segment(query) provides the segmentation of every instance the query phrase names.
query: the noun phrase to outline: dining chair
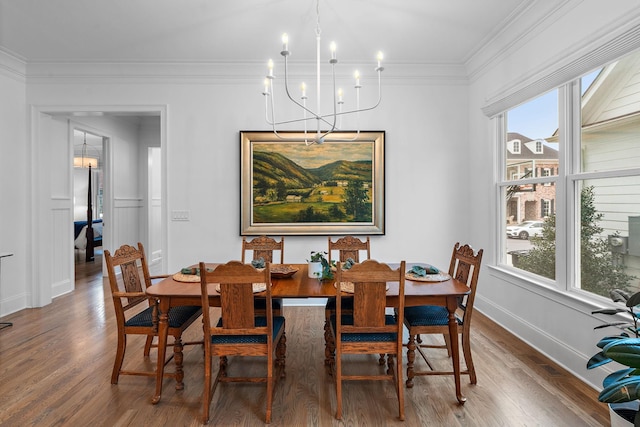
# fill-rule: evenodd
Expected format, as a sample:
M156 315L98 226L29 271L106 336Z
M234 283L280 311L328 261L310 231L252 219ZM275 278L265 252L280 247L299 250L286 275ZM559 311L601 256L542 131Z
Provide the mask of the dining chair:
M348 258L352 258L355 263L360 262L360 251L366 251L366 259L370 259L370 239L368 235L364 241L354 236L345 236L340 238L335 241L331 241L331 235L328 238L328 260L331 265L333 252L338 250L338 260L341 262L345 262Z
M274 389L277 380L284 377L286 345L285 328L285 318L281 316L274 316L272 308L270 266L268 262L263 271L256 270L253 266L236 261L231 261L225 264L218 265L213 271L208 271L204 263L200 263L201 279L201 295L203 311L203 323L205 347L205 359L203 405L203 423L207 423L209 419L211 402L217 386L219 382L267 382L265 422L270 424ZM266 356L266 376L243 376L243 371L239 369L237 376L231 376L227 370L229 356ZM209 306L209 295L219 293L221 316L214 326L211 321ZM266 315L257 315L254 306L254 292L264 292L266 303ZM212 359L215 355L219 358L219 367L212 385Z
M139 242L136 248L126 244L117 249L112 256L109 250L104 250L104 254L116 317L118 344L111 379L111 384L117 384L120 375L132 375L155 376L155 371L135 371L122 369L127 345L127 335L147 335L143 354L145 358L149 357L151 348L158 346L152 342L157 333L157 324L153 320L158 318L157 304L155 300L146 296L145 291L147 287L151 286L153 279L163 278L167 276L150 276L143 246ZM169 329L168 334L173 336L173 355L166 360L165 365L173 358L176 363L176 371L164 374L177 380L176 389L183 389L182 381L184 376L182 368L183 350L183 345L202 344L202 341L182 343L182 333L202 314L201 306L181 306L172 308L168 312Z
M360 262L360 253L362 250L366 260L370 259L370 238L367 236L365 241L353 236L346 236L339 238L333 242L330 235L328 238L328 259L329 265L332 265L332 256L335 251L339 251L337 261L341 262L345 262L350 258L356 263ZM328 298L325 307L325 365L329 366L329 361L330 357L328 348L331 337L329 326L329 320L331 315L335 314L335 298ZM343 311L351 310L351 298L343 298Z
M342 419L342 382L350 380L388 380L393 381L398 400L400 420L404 420L404 399L402 379L403 319L405 276L405 261L401 261L399 269L393 270L389 265L372 260L366 260L348 270L343 270L341 265L337 265L336 284L336 313L330 317L330 332L334 338L331 352L330 367L336 382L336 419ZM343 355L357 355L386 354L386 369L378 367L378 371L371 374L363 374L360 366L357 373L344 374L343 369ZM387 291L390 282L398 283L397 311L397 315L387 314ZM343 311L343 292L353 294L352 310L347 312ZM380 396L382 401L387 401L386 396ZM356 362L351 357L348 362ZM349 402L358 402L355 398Z
M248 260L247 253L252 252L251 262L263 258L265 263L274 263L273 251L279 251L280 255L280 264L284 264L284 237L281 237L279 241L267 236L258 236L249 241L244 236L242 240L242 255L241 260L244 264ZM272 299L274 315L282 316L283 299L278 298ZM266 313L265 306L265 300L261 298L255 298L255 308L259 313L264 315Z
M454 371L441 371L435 370L425 353L423 348L446 348L450 358L451 355L451 339L458 339L449 336L448 317L449 313L446 307L436 306L416 306L414 307L406 307L404 313L404 323L408 330L409 336L407 346L407 387L413 387L413 378L418 375L454 375ZM475 254L473 249L466 244L460 247L460 243L455 243L448 272L451 277L468 285L471 290L469 294L459 300L456 316L458 335L461 335L466 369L460 373L469 375L471 384L477 384L477 379L472 358L470 340L471 322L479 272L483 253L483 249L478 250ZM443 334L445 345L423 343L420 334ZM416 371L414 362L417 349L429 368L428 370Z

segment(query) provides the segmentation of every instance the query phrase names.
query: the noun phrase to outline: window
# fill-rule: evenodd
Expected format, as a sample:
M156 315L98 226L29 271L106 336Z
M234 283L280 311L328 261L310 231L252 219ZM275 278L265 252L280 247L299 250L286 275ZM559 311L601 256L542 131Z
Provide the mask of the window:
M516 138L524 142L522 151L518 153L513 150L504 150L504 180L498 183L506 217L504 221L507 231L504 235L504 262L517 268L521 266L522 254L527 254L535 241L543 236L542 220L545 212L552 212L551 203L555 198L555 182L557 175L559 158L557 137L558 123L558 90L554 90L509 111L505 114L507 132L504 141L512 141ZM546 277L555 278L555 271L550 270L546 272ZM540 116L544 118L545 126L540 126ZM544 143L546 151L541 148Z
M541 217L543 218L550 217L552 213L552 200L548 200L542 199L541 202Z
M535 143L535 153L537 154L541 154L543 151L543 145L542 141L538 140Z
M610 289L625 289L631 292L640 291L640 137L640 90L636 83L640 70L640 52L635 52L506 112L501 117L505 124L505 134L500 140L509 141L517 137L524 142L522 152L517 155L511 150L500 150L500 161L504 166L497 182L507 233L502 233L502 264L552 281L562 290L587 292L608 297ZM560 97L564 98L567 111L558 111ZM568 243L557 246L564 252L556 253L556 238ZM569 118L561 129L558 124L560 115ZM559 212L555 210L558 205L564 208ZM557 200L557 194L562 196L563 200ZM558 186L564 191L556 193Z
M514 140L513 143L513 147L512 152L515 154L519 154L521 153L520 142L519 140Z

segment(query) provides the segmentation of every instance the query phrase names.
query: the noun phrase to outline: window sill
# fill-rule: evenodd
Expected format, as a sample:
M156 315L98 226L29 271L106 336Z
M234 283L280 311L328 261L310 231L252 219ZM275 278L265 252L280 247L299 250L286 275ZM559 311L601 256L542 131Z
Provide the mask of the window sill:
M613 306L612 300L576 289L568 290L560 289L556 282L537 276L530 275L508 266L501 266L489 265L487 268L490 275L520 288L525 291L530 292L582 313L590 315L593 310Z

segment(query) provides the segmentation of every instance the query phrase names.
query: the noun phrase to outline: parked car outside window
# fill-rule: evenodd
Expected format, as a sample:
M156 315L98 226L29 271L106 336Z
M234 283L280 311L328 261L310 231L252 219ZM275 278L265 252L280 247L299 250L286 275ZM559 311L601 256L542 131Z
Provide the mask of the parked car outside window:
M507 237L512 238L529 239L530 236L540 236L542 233L543 225L543 221L525 221L521 223L516 225L508 226L506 228Z

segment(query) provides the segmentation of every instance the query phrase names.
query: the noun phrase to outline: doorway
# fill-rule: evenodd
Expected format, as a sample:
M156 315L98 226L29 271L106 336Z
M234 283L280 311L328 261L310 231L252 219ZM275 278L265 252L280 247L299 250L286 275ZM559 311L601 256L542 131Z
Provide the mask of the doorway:
M103 200L104 188L104 146L108 142L108 138L74 126L73 133L73 212L74 234L74 254L76 277L78 274L78 265L93 263L102 266L103 227L104 223L109 218L104 218ZM82 270L94 270L88 264Z
M148 147L160 147L162 158L160 169L161 181L160 220L159 231L161 248L154 253L158 271L166 271L166 236L167 232L165 171L166 165L166 106L96 107L101 110L86 110L77 106L33 106L31 116L33 128L30 151L34 161L31 171L32 209L31 257L34 261L31 267L30 305L35 308L47 305L56 297L75 290L75 261L74 238L73 129L78 129L101 137L109 143L104 145L104 169L102 173L103 248L111 250L125 244L141 242L146 246L149 242L148 213L146 207L150 204L146 178L148 171Z

